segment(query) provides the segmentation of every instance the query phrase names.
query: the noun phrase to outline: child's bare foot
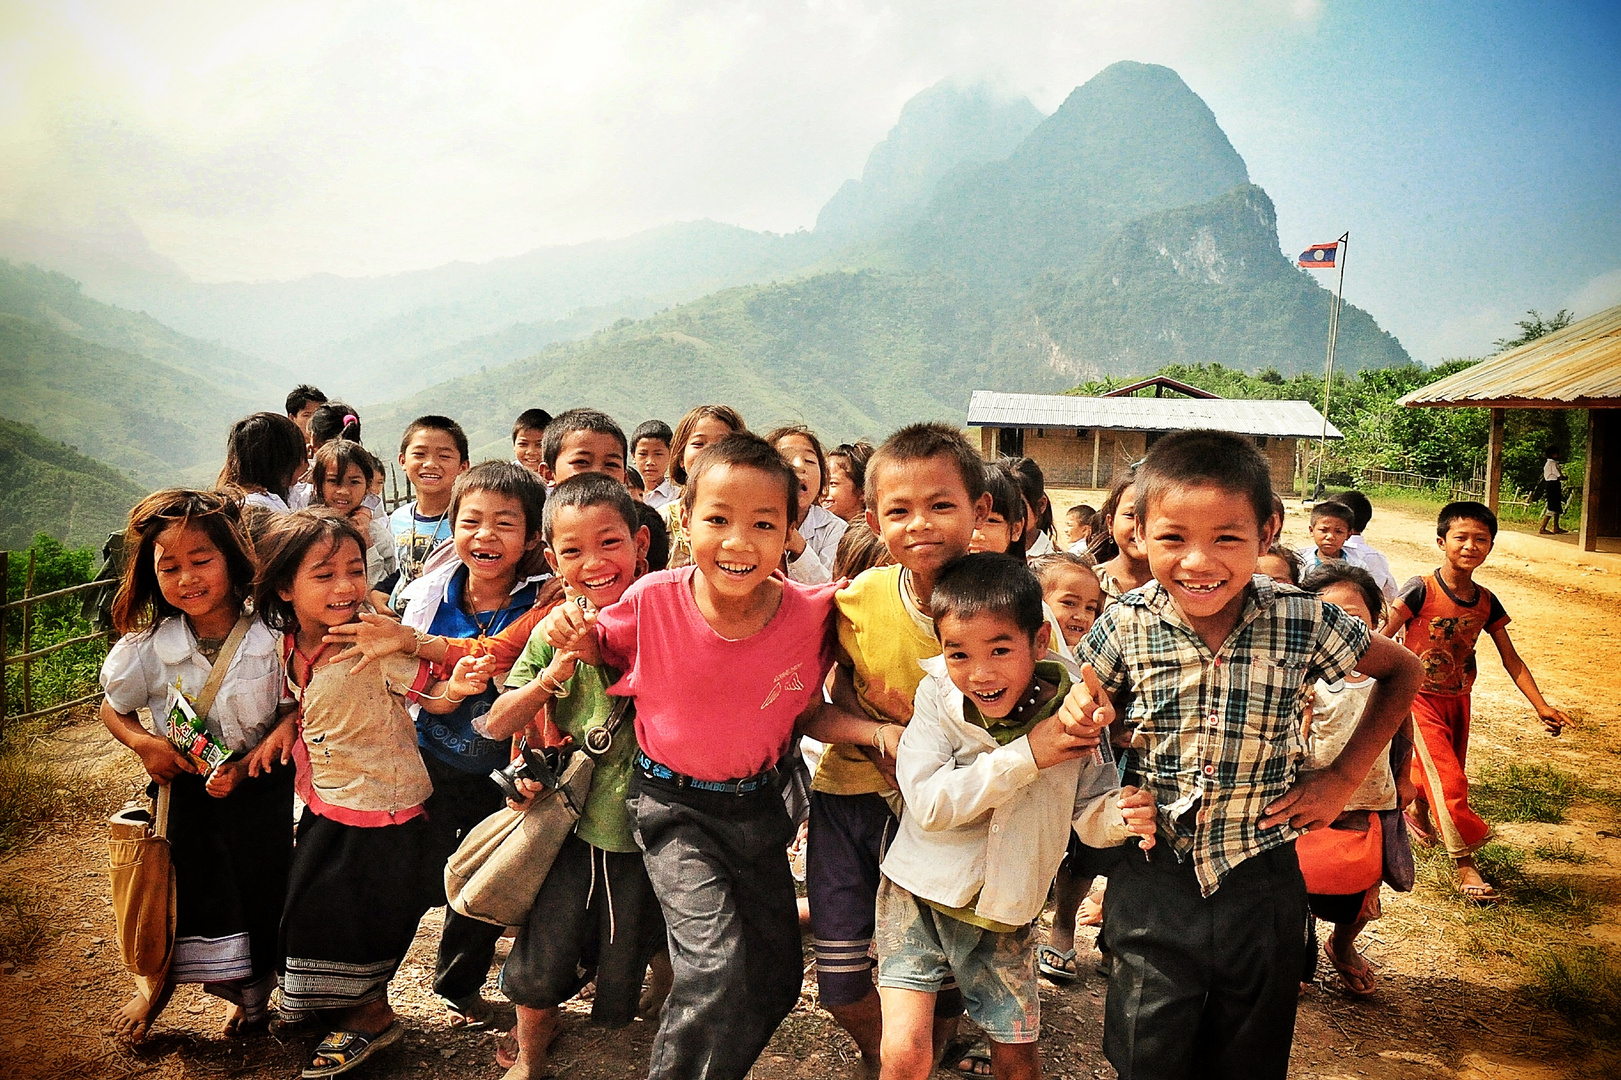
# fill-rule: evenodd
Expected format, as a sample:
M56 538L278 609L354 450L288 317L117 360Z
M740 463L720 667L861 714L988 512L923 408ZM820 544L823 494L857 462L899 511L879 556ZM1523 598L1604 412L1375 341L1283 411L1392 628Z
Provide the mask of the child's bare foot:
M668 952L662 949L649 963L648 984L638 1002L637 1013L638 1018L652 1020L657 1019L673 983L673 972Z
M111 1028L114 1036L132 1044L142 1042L149 1033L152 1025L166 1006L173 992L173 985L165 980L156 990L150 998L138 990L122 1008L115 1011L111 1017Z
M259 1020L251 1023L247 1020L245 1010L238 1004L228 1004L228 1011L220 1032L223 1038L236 1038L254 1031L262 1031L268 1028L269 1018L267 1014Z

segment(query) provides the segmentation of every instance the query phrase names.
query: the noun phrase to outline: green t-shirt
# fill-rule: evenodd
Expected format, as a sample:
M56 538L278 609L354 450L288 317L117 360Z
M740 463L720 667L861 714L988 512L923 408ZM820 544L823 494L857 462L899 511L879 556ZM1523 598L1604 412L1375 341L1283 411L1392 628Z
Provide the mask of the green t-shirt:
M633 835L634 821L626 805L633 761L637 750L632 709L628 710L616 730L610 750L597 761L589 794L575 833L584 841L607 852L626 853L639 851ZM565 682L569 696L553 700L553 718L559 729L583 752L585 732L606 724L616 699L606 692L612 682L605 668L579 664L572 678ZM555 651L537 626L508 676L506 686L513 689L530 683L550 663Z

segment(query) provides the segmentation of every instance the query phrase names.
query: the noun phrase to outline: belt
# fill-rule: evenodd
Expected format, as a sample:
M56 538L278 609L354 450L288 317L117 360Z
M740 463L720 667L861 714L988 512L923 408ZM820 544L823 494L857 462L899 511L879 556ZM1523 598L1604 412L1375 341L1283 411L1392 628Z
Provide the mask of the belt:
M711 792L743 795L765 788L775 782L777 774L775 767L746 778L717 781L696 779L674 771L668 767L651 759L645 752L638 750L634 764L644 777L672 783L679 787Z

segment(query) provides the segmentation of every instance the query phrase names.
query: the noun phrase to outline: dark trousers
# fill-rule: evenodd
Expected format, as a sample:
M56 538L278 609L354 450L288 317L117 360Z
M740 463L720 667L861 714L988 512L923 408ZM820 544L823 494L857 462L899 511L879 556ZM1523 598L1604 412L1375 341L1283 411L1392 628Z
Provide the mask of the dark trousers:
M1284 1079L1288 1068L1306 940L1307 898L1293 842L1249 858L1230 871L1212 896L1202 898L1191 861L1182 864L1162 842L1147 861L1134 849L1112 867L1106 896L1104 934L1114 958L1105 1015L1104 1050L1122 1080L1175 1080L1195 1078Z
M423 759L433 783L433 792L425 805L435 844L437 871L442 877L444 864L470 829L504 805L503 795L487 775L462 772L438 760L430 753L423 753ZM444 998L459 1002L479 992L490 972L497 943L504 928L463 916L447 906L435 968L434 993ZM438 902L445 903L442 891Z
M802 952L794 887L786 852L793 830L780 795L772 785L744 795L703 792L637 776L629 800L650 879L665 920L674 979L651 1055L650 1080L743 1080L781 1022L797 1003L802 981Z

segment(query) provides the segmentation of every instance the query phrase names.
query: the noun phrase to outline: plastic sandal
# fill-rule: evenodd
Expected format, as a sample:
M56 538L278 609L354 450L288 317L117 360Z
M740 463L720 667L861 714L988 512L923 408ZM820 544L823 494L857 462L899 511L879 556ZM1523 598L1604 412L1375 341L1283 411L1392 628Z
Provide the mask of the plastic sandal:
M382 1031L372 1035L355 1031L335 1031L327 1035L317 1047L311 1065L302 1072L302 1080L318 1080L343 1074L355 1069L383 1049L398 1040L403 1034L403 1026L396 1020ZM323 1060L332 1063L327 1065L315 1064Z
M1080 977L1077 967L1070 969L1063 966L1066 962L1074 966L1076 959L1076 952L1073 948L1064 952L1046 944L1037 945L1037 958L1040 974L1055 982L1068 984L1076 982Z

